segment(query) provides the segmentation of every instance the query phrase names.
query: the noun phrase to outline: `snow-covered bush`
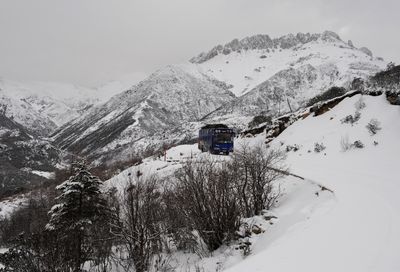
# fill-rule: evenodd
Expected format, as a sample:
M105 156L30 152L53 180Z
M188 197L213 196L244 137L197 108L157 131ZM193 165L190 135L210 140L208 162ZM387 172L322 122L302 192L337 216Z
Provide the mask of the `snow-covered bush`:
M359 149L364 148L364 144L359 140L357 140L351 145L356 148L361 148Z
M318 142L314 144L314 151L317 153L319 153L326 149L326 148L323 143L318 143Z
M369 123L366 126L367 129L370 134L373 135L377 134L378 131L381 130L380 123L377 119L371 119Z
M357 111L359 111L365 108L366 106L363 96L362 95L356 103L355 102L355 107Z
M248 237L244 237L246 238L243 238L239 241L237 249L238 249L243 253L241 254L245 257L249 255L250 255L251 251L251 247L252 243L250 242Z
M27 204L11 216L11 221L5 226L1 226L1 234L3 241L7 243L9 250L0 256L0 263L4 266L0 271L83 271L82 266L95 264L101 271L107 271L114 239L111 233L111 221L114 217L108 201L108 196L100 190L100 180L89 172L84 164L76 164L72 170L72 176L56 188L62 193L55 199L53 189L48 189L41 191L36 195L32 194ZM10 241L3 240L6 236Z
M292 145L287 145L286 148L286 152L294 151L295 152L299 150L301 148L296 144Z
M314 97L309 100L306 106L311 106L319 102L328 100L344 95L346 92L345 88L339 87L334 87L336 86L332 87L326 91Z
M272 120L271 116L259 115L253 118L251 122L249 122L248 127L251 128L255 127L263 123L272 124Z
M360 118L361 117L361 113L358 111L356 111L353 117L353 115L348 115L340 121L343 123L348 123L352 125L357 122Z
M357 140L352 143L350 143L349 139L346 135L346 137L342 137L341 142L341 147L343 152L345 152L351 149L356 148L360 148L358 149L364 148L364 144L359 140Z

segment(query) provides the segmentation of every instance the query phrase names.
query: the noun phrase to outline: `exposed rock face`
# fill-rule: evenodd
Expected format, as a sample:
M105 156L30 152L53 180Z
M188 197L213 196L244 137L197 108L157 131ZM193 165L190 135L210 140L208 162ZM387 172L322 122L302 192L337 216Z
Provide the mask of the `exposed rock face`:
M353 42L350 40L348 40L348 44L350 47L354 47Z
M246 94L231 102L225 105L208 116L207 119L223 119L227 116L255 116L261 114L273 116L288 112L292 109L293 111L304 105L307 100L322 91L327 89L335 84L339 79L340 74L337 65L325 65L321 67L315 67L309 64L306 64L296 69L290 68L279 72ZM234 119L228 122L234 122Z
M361 47L359 50L363 52L368 55L368 56L373 57L373 55L372 51L365 47Z
M215 47L208 52L202 53L196 57L192 58L190 61L193 63L202 63L220 54L228 55L232 52L239 52L243 50L268 49L280 49L278 48L286 49L294 47L300 44L305 44L319 39L323 41L334 41L341 40L339 36L335 33L330 31L326 31L321 34L299 33L295 35L293 34L289 34L278 38L272 39L267 35L257 35L245 38L241 40L235 39L228 43L224 45L219 45Z
M29 134L29 131L21 125L0 113L0 199L29 189L46 181L47 179L39 175L35 174L35 171L53 172L57 163L60 161L60 152L49 144L49 142L41 140L34 136Z

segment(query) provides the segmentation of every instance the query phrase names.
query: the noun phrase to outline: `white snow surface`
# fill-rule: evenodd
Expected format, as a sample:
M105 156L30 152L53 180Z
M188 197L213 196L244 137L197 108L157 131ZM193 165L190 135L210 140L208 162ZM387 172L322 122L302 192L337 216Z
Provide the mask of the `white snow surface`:
M20 207L25 203L26 199L23 195L17 197L6 199L0 202L0 219L8 217L10 215L16 210Z
M46 177L44 178L49 179L54 178L55 173L53 172L49 172L43 171L33 170L32 173L39 176Z
M280 181L284 194L277 207L270 212L279 218L272 221L273 225L259 217L251 219L264 229L264 233L252 237L252 254L244 258L230 246L222 247L210 256L201 259L195 256L178 252L171 258L179 271L187 271L197 265L206 271L226 270L231 272L254 271L348 271L356 272L375 271L400 271L400 186L398 167L398 157L400 153L400 107L390 105L383 95L378 97L363 96L366 107L360 110L361 116L359 121L353 125L342 123L341 119L356 111L355 104L359 101L361 94L351 98L347 98L330 111L320 116L310 116L293 124L269 144L274 147L286 149L286 145L298 144L300 148L297 152L289 151L287 161L291 172L304 177L305 181L294 177L286 177ZM196 145L185 145L175 147L167 151L166 158L147 158L142 165L127 169L107 182L107 186L115 186L121 189L127 184L128 174L139 170L148 175L155 173L161 177L172 176L185 160L194 157L211 156L219 160L226 160L230 157L211 155L199 152ZM341 140L346 137L352 142L359 140L364 143L364 148L342 151ZM255 145L265 140L265 132L254 138L238 139L235 143L236 147L243 143ZM377 119L382 129L372 137L365 127L372 118ZM326 149L319 153L314 152L314 146L316 142L325 144ZM333 193L321 191L319 185L329 188Z

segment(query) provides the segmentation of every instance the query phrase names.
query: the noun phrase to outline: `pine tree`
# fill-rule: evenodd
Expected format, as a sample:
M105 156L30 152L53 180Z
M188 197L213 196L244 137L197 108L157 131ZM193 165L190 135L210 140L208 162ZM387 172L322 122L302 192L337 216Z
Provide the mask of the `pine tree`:
M95 261L98 256L98 248L105 246L98 240L111 238L98 236L100 235L105 236L109 235L109 226L107 223L112 217L105 198L100 189L102 183L97 177L92 175L83 163L78 163L74 165L74 174L66 181L56 188L62 192L57 198L57 204L52 207L50 211L50 220L46 227L47 230L57 234L59 241L63 248L62 253L62 260L75 272L82 271L83 264L88 261Z

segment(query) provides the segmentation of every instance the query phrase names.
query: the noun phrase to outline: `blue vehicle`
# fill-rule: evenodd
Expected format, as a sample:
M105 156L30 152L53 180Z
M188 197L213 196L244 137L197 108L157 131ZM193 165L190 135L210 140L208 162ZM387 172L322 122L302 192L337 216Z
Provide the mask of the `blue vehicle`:
M234 130L229 128L225 125L221 124L214 124L212 125L207 125L201 128L199 132L198 144L198 148L203 152L209 152L212 154L218 154L222 153L227 155L231 152L233 152L234 142Z

